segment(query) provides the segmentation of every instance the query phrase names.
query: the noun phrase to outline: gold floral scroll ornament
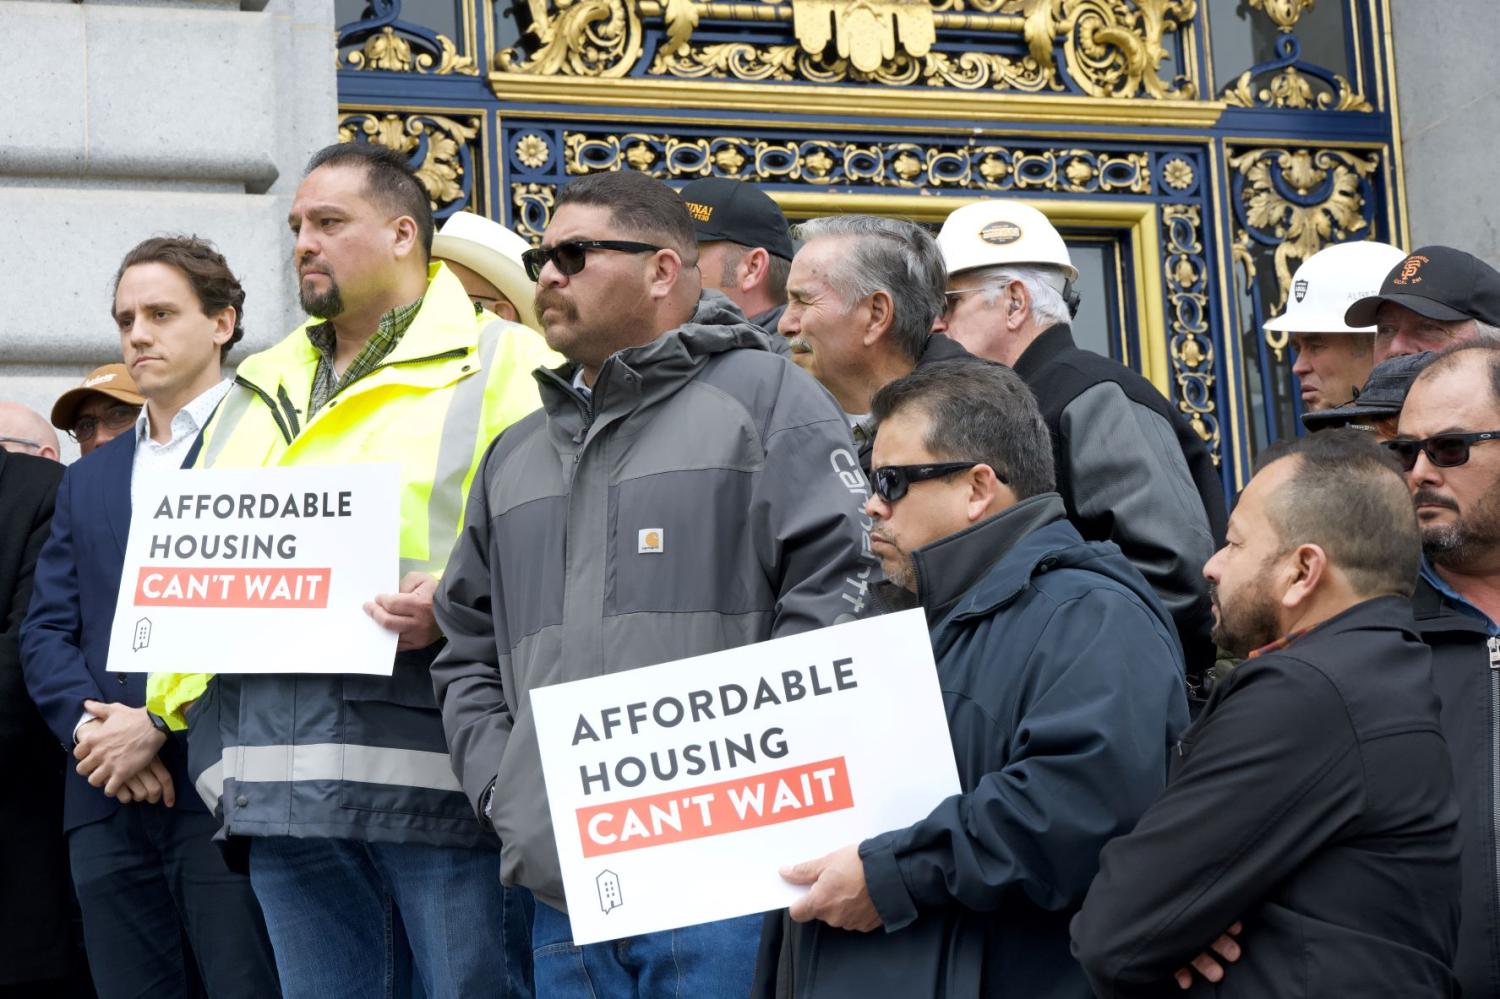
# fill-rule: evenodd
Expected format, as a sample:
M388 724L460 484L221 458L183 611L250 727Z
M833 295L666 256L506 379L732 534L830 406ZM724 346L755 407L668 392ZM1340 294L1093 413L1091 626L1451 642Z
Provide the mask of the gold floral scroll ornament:
M433 53L414 51L410 41L387 26L368 37L360 48L350 52L344 58L344 62L350 69L398 72L414 72L433 75L478 75L478 69L472 56L460 56L452 40L441 34L435 35L439 49L435 66Z
M1378 154L1360 155L1346 150L1253 149L1230 157L1228 165L1245 179L1237 188L1246 223L1252 229L1278 238L1273 254L1278 309L1285 304L1292 282L1293 261L1303 262L1328 245L1368 236L1370 223L1364 214L1365 200L1360 191L1361 182L1374 174L1379 165ZM1267 344L1280 360L1287 336L1267 334ZM1310 205L1291 200L1280 192L1284 187L1295 191L1300 199L1322 192L1318 201ZM1241 231L1235 237L1236 257L1250 258L1240 247L1250 247L1250 239Z
M1248 6L1266 13L1282 32L1291 32L1304 12L1312 8L1316 0L1248 0Z
M1163 79L1158 71L1169 54L1169 34L1193 29L1198 0L869 0L760 0L527 0L536 49L517 47L497 52L494 65L501 73L616 78L630 75L646 53L646 27L660 24L665 33L645 71L646 75L698 79L802 81L815 84L872 83L893 87L950 87L966 90L1066 91L1056 52L1060 44L1068 76L1089 97L1193 99L1198 91L1190 78ZM703 17L750 24L790 21L794 41L693 41L694 32ZM941 32L985 33L1020 42L1018 56L977 50L937 51L934 46Z
M479 132L477 123L466 123L445 116L429 114L404 116L393 113L377 116L366 111L341 115L339 129L339 142L352 142L362 133L368 141L388 147L407 157L417 150L423 137L427 138L426 153L414 172L428 194L433 208L437 210L464 197L461 145L473 141Z
M896 57L898 47L897 36L899 31L900 46L909 56L922 57L929 52L936 38L932 7L926 0L792 0L794 32L803 50L813 55L824 52L832 38L839 57L848 59L856 69L869 74Z

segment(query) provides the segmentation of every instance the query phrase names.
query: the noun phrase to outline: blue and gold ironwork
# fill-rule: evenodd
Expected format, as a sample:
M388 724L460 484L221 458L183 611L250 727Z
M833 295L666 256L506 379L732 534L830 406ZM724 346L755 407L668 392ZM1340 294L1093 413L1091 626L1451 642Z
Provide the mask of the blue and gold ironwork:
M1155 381L1214 450L1229 490L1243 483L1257 448L1299 430L1287 343L1262 334L1261 323L1282 308L1294 267L1332 241L1376 238L1400 244L1405 237L1387 0L611 0L377 0L337 0L347 15L339 34L341 138L399 148L420 172L440 218L460 208L490 214L533 241L541 239L561 186L580 174L617 169L644 170L675 186L705 176L733 177L761 184L794 218L842 210L889 212L933 223L973 198L1017 197L1044 210L1070 239L1105 248L1118 300L1108 308L1111 352Z
M528 41L496 52L492 82L498 94L505 91L507 76L644 77L884 85L1076 93L1097 97L1193 98L1198 82L1186 77L1163 79L1160 65L1182 48L1180 33L1190 30L1197 8L1196 0L948 0L933 5L897 0L527 0Z
M401 0L371 0L363 18L339 28L337 42L340 66L356 70L429 73L436 75L458 74L474 76L480 72L472 55L461 54L451 38L420 25L400 20Z
M1178 407L1210 447L1216 463L1220 463L1222 438L1215 400L1215 347L1209 321L1209 267L1204 255L1201 208L1193 204L1171 204L1164 207L1162 216L1171 359Z
M339 140L375 142L404 154L430 198L435 216L441 220L460 210L476 210L472 179L476 143L480 133L482 117L418 113L358 111L341 114L339 121Z

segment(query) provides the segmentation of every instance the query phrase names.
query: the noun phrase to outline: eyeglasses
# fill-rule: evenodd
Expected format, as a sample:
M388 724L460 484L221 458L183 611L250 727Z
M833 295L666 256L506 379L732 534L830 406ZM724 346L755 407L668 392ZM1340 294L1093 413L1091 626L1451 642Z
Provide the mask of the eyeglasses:
M537 281L544 266L549 261L565 276L576 275L584 269L588 252L592 250L607 250L629 253L653 253L665 248L660 246L641 242L612 240L568 240L550 247L534 248L523 252L522 261L530 281Z
M140 406L122 403L108 408L100 417L84 416L77 419L68 434L80 444L89 442L97 433L101 423L110 430L118 431L135 422L140 413Z
M943 293L946 299L956 298L971 293L983 291L1003 290L1008 286L1001 284L983 284L972 287L948 290Z
M0 435L0 445L9 444L15 444L34 449L39 451L43 445L39 442L34 440L10 436Z
M1394 440L1383 442L1396 456L1406 471L1411 471L1415 466L1419 453L1425 453L1434 466L1446 468L1464 465L1469 459L1472 445L1500 438L1500 430L1492 431L1442 434L1419 440Z
M876 495L888 503L894 503L904 497L912 483L939 478L975 467L979 462L968 461L898 466L885 466L872 470L872 487ZM1002 482L1008 481L996 471L996 477Z

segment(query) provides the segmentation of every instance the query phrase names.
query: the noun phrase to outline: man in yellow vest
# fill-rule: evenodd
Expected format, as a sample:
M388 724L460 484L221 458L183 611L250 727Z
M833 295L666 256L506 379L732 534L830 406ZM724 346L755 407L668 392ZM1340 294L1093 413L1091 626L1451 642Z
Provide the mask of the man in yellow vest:
M387 994L389 980L413 975L427 997L530 996L530 957L520 900L501 887L496 839L473 811L451 769L428 669L443 641L432 614L432 594L458 532L465 496L480 458L499 431L540 405L533 369L560 363L537 334L474 307L458 278L445 265L429 263L434 227L426 192L400 156L376 144L333 145L314 155L289 215L302 306L314 318L277 345L246 360L202 443L201 466L248 467L395 461L401 465L400 593L375 595L365 610L401 637L391 677L326 675L154 676L151 705L168 718L190 705L190 771L200 795L220 813L231 857L247 858L252 885L265 913L285 996L329 999ZM274 636L255 636L270 657L279 655ZM499 946L507 923L518 948Z

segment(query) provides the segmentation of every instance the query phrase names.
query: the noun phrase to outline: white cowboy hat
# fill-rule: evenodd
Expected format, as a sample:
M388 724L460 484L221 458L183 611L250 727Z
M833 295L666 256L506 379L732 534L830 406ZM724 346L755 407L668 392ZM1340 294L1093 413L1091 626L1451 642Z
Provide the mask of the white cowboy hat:
M524 238L494 221L473 213L460 211L450 216L434 236L432 251L434 257L458 263L476 272L494 285L515 307L521 323L535 330L541 329L534 307L535 284L526 276L521 254L532 247Z

